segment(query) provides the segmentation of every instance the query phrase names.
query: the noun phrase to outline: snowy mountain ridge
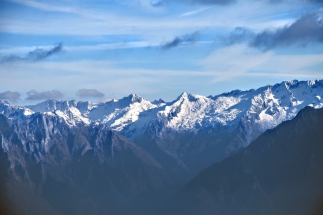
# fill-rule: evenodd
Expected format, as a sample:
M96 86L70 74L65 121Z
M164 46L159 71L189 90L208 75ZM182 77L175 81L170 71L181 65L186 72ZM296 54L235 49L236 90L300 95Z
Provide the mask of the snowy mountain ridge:
M268 129L272 128L284 121L292 119L298 111L306 106L311 106L315 108L323 107L323 80L301 81L293 80L295 81L285 81L281 83L247 91L236 90L218 95L205 97L205 96L191 94L184 92L178 98L171 102L157 101L151 102L135 94L130 95L121 99L115 99L104 103L78 102L74 100L68 101L60 101L50 100L34 105L23 107L19 107L6 102L0 102L0 112L11 118L22 120L27 120L30 115L37 112L52 115L56 115L64 119L68 125L75 126L81 123L87 125L94 123L104 124L108 126L112 129L121 133L132 140L141 134L153 123L158 124L159 128L159 136L168 131L183 132L189 132L196 133L204 129L222 127L233 128L241 125L250 133L248 142L252 140L261 133Z

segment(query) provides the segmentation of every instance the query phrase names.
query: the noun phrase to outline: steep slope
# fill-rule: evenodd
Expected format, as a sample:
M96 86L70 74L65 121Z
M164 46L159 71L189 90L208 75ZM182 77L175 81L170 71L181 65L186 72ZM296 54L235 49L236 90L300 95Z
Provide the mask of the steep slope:
M171 156L174 162L167 165L169 167L180 166L190 171L193 175L212 163L219 161L238 150L246 146L253 140L266 130L273 128L282 122L294 118L298 111L308 105L318 108L322 107L321 95L323 95L323 81L312 81L304 82L292 81L288 82L286 81L276 85L263 87L256 90L242 91L238 90L216 96L206 97L184 93L173 102L169 103L157 112L157 116L149 125L143 134L136 137L133 141L150 152L161 164L166 155Z
M285 81L279 84L266 86L255 90L243 91L237 90L219 95L206 97L187 93L183 93L174 101L166 103L162 100L151 102L135 94L130 95L121 99L116 99L103 103L98 103L70 101L57 101L49 100L39 104L25 107L15 107L7 103L0 104L0 112L11 118L27 120L29 115L34 112L40 112L47 115L57 116L63 119L69 126L98 125L103 124L123 135L146 150L150 154L168 171L184 180L193 176L212 163L219 161L246 146L253 140L268 129L274 128L282 122L294 118L299 110L307 106L318 108L323 107L323 80L309 81L298 81ZM21 111L15 114L13 110Z
M284 215L293 214L321 214L317 210L323 201L323 109L316 109L307 106L292 120L283 123L276 128L265 132L254 141L246 148L219 163L214 164L204 170L166 203L161 214L171 214L182 215L199 214L204 215L213 214L280 214Z
M29 116L28 120L23 122L8 119L5 115L0 115L0 132L1 148L2 178L5 182L6 198L12 208L16 208L16 213L31 214L105 214L109 213L116 214L143 214L148 213L161 201L158 197L163 198L163 189L169 188L172 183L168 175L163 169L158 162L142 149L122 136L116 133L104 125L82 126L71 126L60 117L53 115L36 113ZM152 192L159 194L155 200L150 197Z
M238 150L246 146L253 140L268 129L274 128L282 122L293 118L299 110L309 105L318 108L323 106L321 98L323 94L323 80L315 81L298 81L285 81L279 84L266 86L255 90L243 91L237 90L219 95L206 97L184 93L172 102L166 103L162 100L151 102L137 95L133 94L119 100L114 100L104 103L89 103L72 101L66 102L48 101L28 108L36 112L45 112L60 116L70 125L81 123L87 124L95 122L106 125L130 139L150 153L160 163L167 169L176 172L180 169L185 172L190 171L192 176L215 161L219 161Z

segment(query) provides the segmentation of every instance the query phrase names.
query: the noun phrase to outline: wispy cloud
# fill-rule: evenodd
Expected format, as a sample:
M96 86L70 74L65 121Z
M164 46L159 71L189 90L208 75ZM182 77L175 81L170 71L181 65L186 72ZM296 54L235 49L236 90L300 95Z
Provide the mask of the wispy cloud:
M38 36L43 35L61 35L74 36L85 35L89 36L116 35L130 35L144 39L150 42L156 42L168 37L170 35L178 35L182 32L191 32L200 29L216 30L226 28L231 24L238 23L238 26L244 26L244 22L248 23L253 30L255 25L264 24L259 20L259 16L267 16L276 12L285 7L276 8L272 6L264 8L264 4L257 1L255 5L248 4L248 6L239 2L231 7L219 8L212 5L203 8L199 5L190 4L189 6L180 4L172 4L168 1L167 7L160 8L162 12L137 13L133 12L126 13L118 12L120 8L116 8L114 13L112 9L109 13L104 12L108 9L108 3L100 8L81 8L76 10L80 16L58 14L57 16L42 16L42 22L37 22L33 15L27 16L22 19L16 16L6 16L1 20L2 24L1 29L9 33L29 34ZM215 13L203 13L202 17L193 15L201 12L212 7ZM139 2L143 1L150 5L150 0L140 0L133 3L134 7L138 7ZM55 6L45 4L46 7L55 9ZM178 19L178 14L182 14L185 18ZM193 11L183 13L189 7ZM75 8L80 7L75 4ZM39 16L37 12L35 16Z
M256 66L262 63L267 61L274 54L271 52L267 52L263 53L258 50L252 49L243 43L238 45L234 45L230 46L217 50L210 54L207 58L202 60L201 63L207 71L214 71L214 79L213 77L214 82L228 81L240 76L243 76Z
M71 7L57 6L52 5L43 3L38 1L22 0L5 0L8 1L13 2L19 4L34 8L46 11L56 12L73 13L79 13L79 11L74 8Z
M294 45L305 45L314 42L323 42L323 21L318 17L317 13L310 13L304 15L300 18L290 25L275 29L267 29L262 32L257 34L250 42L250 46L258 48L263 50L267 50L272 49L276 47L284 47Z
M20 100L20 94L17 92L6 91L1 93L0 94L0 99L3 100L9 100L11 102L16 102L19 98Z
M150 3L152 6L157 7L164 5L165 2L162 0L151 0Z
M3 63L10 63L20 61L25 61L34 62L43 60L51 56L59 53L62 52L63 48L63 47L62 43L59 43L59 44L50 49L46 50L42 48L37 48L34 50L29 52L24 56L23 57L16 55L12 54L3 56L0 57L0 62Z
M70 51L87 50L108 50L121 49L138 48L155 47L161 45L158 43L154 43L143 41L137 41L133 42L123 42L106 44L102 44L83 46L66 46L65 45L64 50Z
M79 90L78 90L76 94L78 94L76 95L82 98L101 98L105 96L104 94L95 89L81 89Z
M63 96L63 94L59 91L58 90L46 91L38 93L38 92L34 90L30 90L32 91L27 92L27 96L26 100L37 100L54 99L61 99Z
M200 13L213 7L215 6L209 6L211 7L201 8L197 10L187 12L180 15L179 17L184 17L194 15Z
M130 41L128 42L108 43L97 44L91 45L86 45L68 46L64 46L63 50L62 51L70 52L89 51L93 51L112 50L125 49L140 48L155 47L160 46L160 42L135 41ZM18 47L3 49L0 50L0 58L1 60L1 55L2 53L3 57L8 56L19 56L9 53L20 53L27 52L32 49L36 49L35 47L31 46L25 46L21 47ZM41 48L44 49L46 48Z
M226 46L229 45L233 45L239 43L244 42L253 38L256 35L251 30L244 27L236 27L230 34L230 35L226 37L222 36L219 36L218 39L222 44Z
M204 66L205 71L213 71L213 82L239 81L239 79L249 77L266 77L268 80L276 78L284 78L288 79L303 78L307 79L316 78L322 78L323 74L310 69L310 66L322 64L323 54L303 55L278 55L271 51L263 52L259 50L252 48L245 44L237 44L220 49L213 52L205 59L199 62Z
M318 15L318 13L309 13L304 15L295 21L291 24L276 28L266 29L258 33L255 32L245 27L237 27L227 36L218 36L217 39L223 46L228 46L240 43L247 42L250 47L256 48L265 51L273 49L279 47L287 47L295 45L305 46L311 43L323 43L323 21Z
M180 44L187 43L192 43L196 41L199 35L199 32L196 31L196 32L190 34L180 35L182 36L177 36L172 40L168 42L167 42L161 46L164 49L170 49L179 46Z
M179 0L180 2L189 3L199 4L214 5L228 5L233 4L238 2L238 0ZM293 2L298 2L319 3L323 3L323 0L296 0ZM272 4L276 4L283 3L287 2L287 0L267 0L268 3Z
M236 0L179 0L186 3L200 4L213 5L228 5L236 2Z
M296 0L295 2L301 2L305 3L303 2L314 3L323 3L323 0ZM286 0L267 0L270 2L268 3L276 4L285 2L289 2Z
M275 83L284 79L313 79L323 78L323 74L320 69L312 70L311 67L322 64L323 54L290 56L288 55L277 55L272 51L263 52L242 44L237 45L227 46L213 52L206 58L200 59L196 59L194 63L198 64L200 69L189 69L185 70L167 69L125 68L117 68L106 60L96 61L52 62L44 61L37 64L24 63L10 66L15 69L12 73L6 74L6 70L9 66L0 67L0 74L5 74L1 78L1 83L7 83L2 87L11 88L16 88L20 91L28 91L31 86L37 86L37 91L42 92L40 89L55 89L59 85L59 90L64 93L64 98L75 99L77 90L87 87L85 89L96 89L100 92L105 92L114 93L116 98L120 98L133 92L139 94L148 99L153 99L160 97L169 101L175 98L180 92L185 91L204 95L220 93L227 90L232 90L232 88L247 89L269 83ZM262 77L261 80L253 79L254 86L246 86L242 80L248 80L249 78ZM226 82L236 82L233 86ZM219 87L218 82L227 88ZM94 100L100 100L105 98L97 98ZM17 76L22 78L15 80Z

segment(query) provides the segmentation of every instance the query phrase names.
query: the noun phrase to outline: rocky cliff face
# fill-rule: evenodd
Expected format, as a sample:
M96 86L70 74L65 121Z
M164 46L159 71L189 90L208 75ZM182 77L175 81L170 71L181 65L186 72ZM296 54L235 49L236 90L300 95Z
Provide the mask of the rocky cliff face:
M118 213L125 214L132 210L140 209L142 213L149 211L149 196L151 192L161 192L172 185L171 178L158 162L140 147L103 125L89 126L77 126L71 127L60 117L37 113L30 116L28 120L21 122L17 120L9 120L5 115L0 115L0 133L2 161L5 165L2 169L6 176L5 188L8 192L11 201L25 211L28 207L25 202L34 206L41 204L44 208L43 212L52 211L52 206L58 213L67 214L95 214ZM36 202L29 202L27 198L31 195L36 198ZM13 189L17 186L23 187L21 191Z

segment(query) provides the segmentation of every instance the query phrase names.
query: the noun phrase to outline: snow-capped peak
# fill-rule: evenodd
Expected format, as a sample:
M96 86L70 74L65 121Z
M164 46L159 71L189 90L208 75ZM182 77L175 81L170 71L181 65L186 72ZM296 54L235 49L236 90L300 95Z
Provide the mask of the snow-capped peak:
M134 103L138 102L139 103L145 99L136 94L131 94L127 97L124 98L127 99L128 99L132 102L130 103Z
M74 100L67 101L47 100L43 102L35 105L25 106L27 107L35 112L50 113L52 113L58 116L63 118L69 125L75 125L79 123L84 123L89 125L90 121L85 115L87 113L92 110L95 105L90 102L78 102Z
M6 115L8 117L12 119L16 119L20 121L24 121L25 120L31 115L34 113L33 111L27 108L14 105L7 101L1 101L0 99L0 114Z
M132 94L119 100L113 100L105 103L101 103L95 108L87 115L90 120L99 122L104 123L116 130L119 131L123 130L124 127L138 120L140 113L153 108L157 108L158 106L143 98L135 94Z
M138 135L149 127L151 123L158 123L160 131L169 130L180 132L184 131L197 132L204 129L222 127L235 128L239 125L243 125L245 129L249 131L251 139L267 129L272 128L284 121L293 118L299 110L308 105L318 108L323 106L323 80L305 81L294 81L285 81L278 84L266 86L246 91L235 90L230 92L208 97L191 94L184 92L176 99L172 102L166 103L162 100L151 102L135 94L120 99L116 99L103 103L79 102L74 100L68 101L62 101L48 100L39 104L24 107L25 115L29 114L25 111L28 109L30 113L35 112L51 113L65 119L69 125L97 123L104 124L119 132L125 134L128 138L133 139ZM1 102L0 107L2 112L14 112L18 109L5 102Z

